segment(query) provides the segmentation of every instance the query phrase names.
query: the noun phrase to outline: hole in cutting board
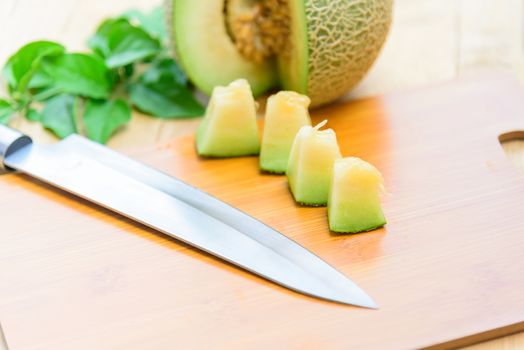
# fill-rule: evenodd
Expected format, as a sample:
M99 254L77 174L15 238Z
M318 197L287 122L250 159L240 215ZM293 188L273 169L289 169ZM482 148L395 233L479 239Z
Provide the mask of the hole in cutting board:
M512 132L506 133L499 136L499 141L505 153L508 158L516 167L522 171L524 171L524 131L516 131Z

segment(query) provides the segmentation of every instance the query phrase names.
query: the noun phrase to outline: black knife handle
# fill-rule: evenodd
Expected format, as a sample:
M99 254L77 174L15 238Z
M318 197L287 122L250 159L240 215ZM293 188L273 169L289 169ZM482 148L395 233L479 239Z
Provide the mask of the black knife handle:
M15 170L5 166L4 161L6 157L32 142L31 138L18 131L3 125L0 125L0 174L14 171Z

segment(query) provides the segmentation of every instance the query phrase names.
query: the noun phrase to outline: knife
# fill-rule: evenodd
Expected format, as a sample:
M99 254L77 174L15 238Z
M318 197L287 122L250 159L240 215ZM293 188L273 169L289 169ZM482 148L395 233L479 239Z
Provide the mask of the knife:
M273 282L300 293L335 302L376 309L376 304L366 293L347 277L306 249L282 234L243 212L184 182L129 158L78 135L72 135L60 142L50 145L35 144L29 137L13 129L0 125L0 172L18 171L109 209L236 265Z

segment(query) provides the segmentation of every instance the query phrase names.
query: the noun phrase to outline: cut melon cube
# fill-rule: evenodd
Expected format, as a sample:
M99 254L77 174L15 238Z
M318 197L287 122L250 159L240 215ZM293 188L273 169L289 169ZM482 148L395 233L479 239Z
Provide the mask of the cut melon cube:
M308 111L310 100L307 96L291 91L281 91L276 94L269 97L267 102L260 156L260 167L262 170L274 173L285 173L292 144L295 137L298 131L302 126L311 125L311 121Z
M372 165L356 157L349 157L347 158L339 159L335 161L332 182L328 204L328 213L330 229L335 232L348 233L355 233L372 230L381 227L387 223L381 207L379 195L383 187L383 179L381 173Z
M218 86L214 88L203 120L198 128L196 138L196 145L198 154L202 156L217 157L231 157L258 154L260 146L259 143L258 128L256 118L256 105L249 85L247 81L243 79L233 81L229 86Z
M318 130L328 122L325 121L314 127L309 126L305 126L300 129L295 138L292 147L289 159L287 171L288 183L296 202L304 205L319 206L323 206L327 204L334 163L335 160L341 158L340 152L337 142L335 133L332 129L322 130Z

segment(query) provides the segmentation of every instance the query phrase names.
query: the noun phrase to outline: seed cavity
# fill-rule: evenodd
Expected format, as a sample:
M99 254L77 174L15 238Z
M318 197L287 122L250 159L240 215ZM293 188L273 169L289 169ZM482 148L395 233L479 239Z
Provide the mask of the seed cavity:
M229 34L234 42L237 49L243 57L249 60L257 63L261 63L272 56L290 51L289 34L290 31L289 26L290 22L289 11L287 0L226 0L224 11Z

